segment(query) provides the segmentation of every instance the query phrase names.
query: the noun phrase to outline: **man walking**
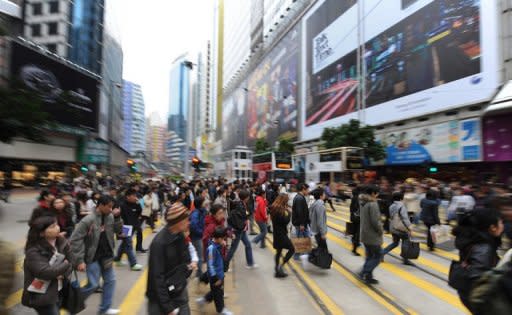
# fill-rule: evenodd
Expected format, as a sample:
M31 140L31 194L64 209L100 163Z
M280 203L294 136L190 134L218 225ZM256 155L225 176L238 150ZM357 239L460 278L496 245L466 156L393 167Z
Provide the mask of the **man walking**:
M172 207L167 210L166 218L167 226L160 230L153 240L150 247L147 288L146 295L148 299L148 315L190 315L187 287L187 279L191 274L193 270L197 268L196 264L192 263L188 245L184 233L188 231L189 227L189 212L182 203L174 203Z
M114 270L112 264L114 255L115 241L115 235L121 233L123 223L121 219L119 209L112 211L113 201L110 196L104 195L99 198L96 210L83 218L77 225L70 239L70 243L74 261L73 264L78 271L87 273L88 283L82 290L86 298L96 291L99 286L100 276L103 280L103 286L102 301L99 310L99 314L114 315L119 313L119 310L111 308L116 282Z
M381 215L377 201L377 198L379 194L379 187L371 185L365 188L365 193L360 195L361 206L360 213L360 235L361 241L364 245L366 254L365 262L360 276L363 281L368 284L378 284L377 280L373 278L373 270L378 266L381 261L381 248L383 241L383 227L381 219Z
M121 216L125 226L132 226L132 235L124 235L118 250L117 255L114 260L118 263L121 263L122 254L127 253L130 266L133 271L139 271L142 269L142 265L138 264L136 258L133 248L132 236L140 230L141 222L142 208L138 200L137 193L135 190L129 189L126 193L124 201L121 206ZM141 241L137 240L137 247L140 246L141 252L146 252L142 248L142 236Z
M297 238L298 237L309 237L309 231L308 227L309 223L309 211L308 204L306 198L308 191L309 185L300 182L297 186L298 194L294 197L292 207L292 224L295 228ZM299 258L299 254L295 254L294 257L297 261Z

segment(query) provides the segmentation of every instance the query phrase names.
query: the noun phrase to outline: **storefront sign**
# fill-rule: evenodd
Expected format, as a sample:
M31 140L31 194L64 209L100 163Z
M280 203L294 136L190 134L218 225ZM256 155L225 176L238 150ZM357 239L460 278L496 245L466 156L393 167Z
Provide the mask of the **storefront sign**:
M512 116L510 113L509 115L495 116L484 118L483 123L483 133L484 155L484 161L512 161L512 129L511 124L512 120Z

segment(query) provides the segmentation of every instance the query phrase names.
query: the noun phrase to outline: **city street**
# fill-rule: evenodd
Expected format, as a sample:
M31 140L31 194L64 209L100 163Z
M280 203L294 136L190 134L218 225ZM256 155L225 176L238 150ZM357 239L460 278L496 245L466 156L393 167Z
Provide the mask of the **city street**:
M328 246L334 257L333 265L330 270L324 271L310 265L304 269L300 262L292 262L289 271L290 277L284 280L273 278L273 250L270 242L272 234L268 237L266 250L253 245L253 250L258 269L246 270L242 244L237 252L231 271L226 276L226 305L236 314L355 314L467 314L455 291L449 287L446 282L450 261L459 257L455 251L449 249L451 244L444 244L443 249L438 249L434 252L428 252L423 244L420 258L415 261L416 266L404 266L399 257L400 249L395 249L376 270L375 277L380 281L380 285L368 286L359 281L356 274L362 266L363 259L352 255L350 238L343 233L348 216L347 204L339 203L335 205L338 211L328 213ZM23 192L12 195L12 203L2 205L4 217L1 223L0 238L8 240L18 247L20 260L17 269L16 287L7 303L13 314L34 314L34 311L19 304L21 298L23 246L27 230L27 219L35 205L36 192ZM147 276L146 269L140 272L129 271L128 267L116 267L117 283L113 306L121 308L121 314L146 314L146 304L145 293ZM196 280L189 280L190 304L194 314L215 314L214 305L208 305L201 309L195 305L194 300L206 292L208 287L197 284ZM87 302L88 308L80 314L95 314L99 302L100 294L94 294ZM147 248L153 237L150 229L144 231L145 243ZM138 254L138 262L146 266L147 254ZM389 243L390 239L389 234L384 242Z

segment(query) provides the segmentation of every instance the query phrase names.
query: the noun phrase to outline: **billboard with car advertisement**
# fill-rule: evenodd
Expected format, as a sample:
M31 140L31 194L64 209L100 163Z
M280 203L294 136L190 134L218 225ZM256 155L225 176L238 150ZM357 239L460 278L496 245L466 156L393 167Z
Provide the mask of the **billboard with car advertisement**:
M94 131L98 130L98 114L99 78L77 69L56 58L44 54L19 42L12 41L11 51L10 68L11 77L14 84L20 84L37 94L43 100L43 109L49 113L51 117L56 123L66 126Z
M247 87L248 100L247 127L248 145L253 146L258 138L263 138L273 146L280 137L288 139L297 139L297 118L299 58L300 25L295 25L268 54L249 77Z
M385 163L388 165L411 164L419 164L429 162L445 163L460 162L479 161L482 157L480 120L476 118L475 119L459 120L455 120L428 126L407 129L399 131L386 133L377 137L384 146L386 151L386 159Z
M320 137L324 128L336 126L358 117L357 93L359 84L357 67L358 27L358 5L364 6L364 53L360 60L366 65L365 94L366 108L364 112L365 122L372 125L387 123L419 116L489 100L494 94L499 83L499 68L497 38L497 6L495 1L485 2L485 7L480 0L424 0L408 1L398 0L380 1L360 0L360 5L354 0L339 1L321 0L303 17L303 49L306 55L303 70L305 84L302 141Z

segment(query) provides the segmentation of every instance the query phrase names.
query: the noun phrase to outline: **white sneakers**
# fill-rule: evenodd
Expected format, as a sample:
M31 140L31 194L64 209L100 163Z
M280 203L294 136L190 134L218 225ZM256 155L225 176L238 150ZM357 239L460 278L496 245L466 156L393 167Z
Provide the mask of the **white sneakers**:
M226 308L224 308L221 313L223 315L234 315L233 313Z
M118 309L109 309L104 313L102 314L107 315L115 315L120 314L120 310Z
M249 269L255 269L259 268L259 265L255 264L251 265L246 265L246 268Z
M204 297L200 297L202 298L198 298L195 300L197 305L201 307L207 304L207 302Z
M131 266L131 270L134 271L141 271L143 268L143 266L139 264L134 264L136 265Z

